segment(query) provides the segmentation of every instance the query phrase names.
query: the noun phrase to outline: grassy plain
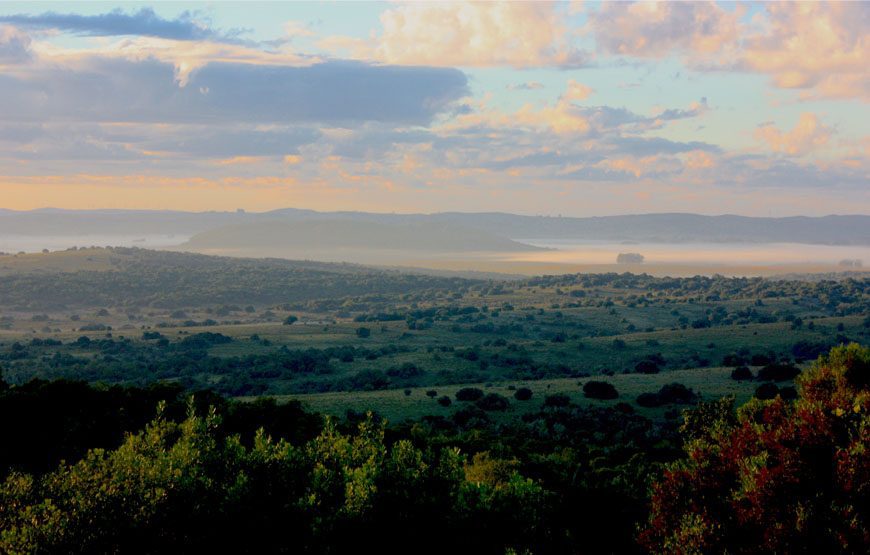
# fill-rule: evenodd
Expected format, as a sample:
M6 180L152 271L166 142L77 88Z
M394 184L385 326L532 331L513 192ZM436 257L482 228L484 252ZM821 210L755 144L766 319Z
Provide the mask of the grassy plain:
M751 398L759 382L749 381L738 382L730 378L732 367L671 370L656 375L622 374L606 377L582 378L567 378L489 383L464 384L372 391L338 392L277 396L278 401L299 400L309 410L339 417L344 417L349 409L358 413L370 411L381 415L394 424L431 415L447 417L468 404L455 399L456 392L463 387L478 387L486 393L496 393L510 399L511 403L506 411L488 413L492 420L505 421L540 411L547 395L563 394L568 396L573 404L583 407L608 407L622 402L629 403L638 414L657 419L674 409L675 404L652 408L638 406L635 401L639 394L657 391L664 385L676 382L695 390L704 400L733 395L739 405ZM620 396L612 400L589 399L583 395L582 385L591 379L607 381L614 385ZM528 401L514 400L515 389L526 387L532 390L534 396ZM436 399L445 395L453 400L449 407L440 406ZM430 397L425 394L434 389L438 396Z
M0 361L7 379L19 384L33 377L83 379L94 382L146 385L156 380L176 381L191 389L209 387L229 396L269 395L302 399L316 410L336 414L373 409L392 419L453 412L461 403L445 409L424 394L431 388L451 397L460 384L478 384L509 397L510 387L529 386L535 394L530 402L515 402L497 419L518 416L539 406L546 394L565 393L578 404L598 403L584 399L578 382L597 376L614 382L624 402L674 381L711 397L734 393L741 400L751 395L758 383L736 383L722 366L730 355L747 362L754 356L800 362L839 343L868 340L868 280L808 281L714 278L659 278L631 274L547 276L511 281L418 277L344 265L227 259L131 249L88 249L68 252L0 257L0 271L8 272L0 306ZM660 374L636 374L638 365L653 360ZM37 290L53 300L44 304ZM100 305L80 292L96 295ZM208 340L184 343L201 336Z

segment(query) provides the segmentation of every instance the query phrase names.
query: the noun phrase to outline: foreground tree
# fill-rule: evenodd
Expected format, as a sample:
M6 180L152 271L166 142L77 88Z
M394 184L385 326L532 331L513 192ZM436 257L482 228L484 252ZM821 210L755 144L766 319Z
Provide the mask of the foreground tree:
M870 350L854 344L835 348L798 379L799 396L792 404L778 397L768 401L752 400L734 413L724 403L703 412L707 418L686 420L686 458L668 467L660 481L653 486L650 518L639 539L650 551L662 553L745 553L754 552L807 553L870 552L870 389Z

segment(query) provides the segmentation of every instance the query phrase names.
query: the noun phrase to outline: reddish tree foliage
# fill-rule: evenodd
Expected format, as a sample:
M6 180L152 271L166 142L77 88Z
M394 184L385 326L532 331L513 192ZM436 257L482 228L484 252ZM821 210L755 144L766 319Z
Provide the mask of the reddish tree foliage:
M798 380L799 396L792 404L778 397L769 401L752 400L733 414L730 406L722 403L701 411L705 419L686 419L686 458L669 466L652 491L650 519L638 538L649 551L660 553L747 553L751 552L810 553L870 553L870 350L854 344L833 349Z

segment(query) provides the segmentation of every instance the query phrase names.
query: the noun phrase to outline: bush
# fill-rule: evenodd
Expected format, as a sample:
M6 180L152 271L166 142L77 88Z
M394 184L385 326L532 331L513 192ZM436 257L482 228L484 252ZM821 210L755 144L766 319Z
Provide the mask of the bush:
M636 399L636 403L641 407L650 408L657 407L661 405L658 395L655 393L646 392L639 395Z
M519 401L527 401L531 399L533 395L532 390L526 387L518 388L514 394L515 399Z
M564 394L552 394L546 396L544 400L543 406L546 408L558 408L565 407L569 406L571 401L569 396Z
M452 403L452 402L449 396L444 395L446 396L442 396L437 400L438 404L444 407L449 407Z
M768 365L759 370L756 378L761 381L774 381L778 382L792 380L800 374L800 369L790 364L768 364Z
M366 338L370 337L371 333L371 329L364 327L359 327L356 331L356 335L361 338Z
M382 371L371 369L365 369L359 371L356 375L349 378L349 382L353 390L364 390L368 391L385 389L390 385L390 381Z
M665 403L688 404L694 403L697 399L697 394L691 389L680 383L670 383L661 387L658 393L661 400Z
M792 386L788 386L780 388L779 395L785 400L795 400L798 396L796 388Z
M403 379L418 377L424 374L424 371L411 362L405 362L401 366L392 368L387 371L387 375L393 377Z
M469 406L466 406L458 410L452 417L455 424L464 428L477 428L486 425L490 420L486 412L473 405Z
M619 396L618 392L614 386L608 382L592 380L586 383L583 387L584 395L588 398L605 400L614 399Z
M791 349L792 355L797 359L810 360L814 360L831 349L833 345L826 342L814 342L802 340L794 344Z
M635 372L642 374L656 374L660 372L659 366L654 362L650 360L643 360L635 365Z
M475 403L478 408L487 411L504 411L508 409L510 403L508 399L503 396L496 393L489 393L480 399Z
M232 337L227 336L220 333L202 332L185 337L178 344L179 346L186 349L206 349L216 345L229 343L233 341Z
M643 393L636 398L636 402L640 406L649 408L661 406L667 404L690 404L696 402L698 397L694 391L679 383L671 383L661 387L657 393Z
M800 392L793 404L779 399L763 403L753 399L736 412L726 405L718 416L710 411L684 443L685 457L667 466L652 488L649 519L638 539L647 552L738 553L760 552L867 553L870 546L867 524L870 519L868 500L870 436L866 434L867 414L870 404L867 387L851 384L846 376L857 368L870 369L870 349L853 345L835 348L800 377ZM764 383L757 389L772 393L779 389L774 383Z
M738 381L748 380L752 380L754 376L749 368L745 366L740 366L731 371L731 378Z
M756 354L751 357L750 364L753 366L764 366L770 364L772 360L768 356L760 354Z
M293 315L289 315L284 319L283 324L286 325L291 325L298 321L298 317L297 317Z
M426 396L433 398L437 396L437 391L435 390L427 390L426 392Z
M455 396L458 401L471 402L477 401L483 397L485 393L481 389L473 387L468 387L460 389L456 392Z
M775 398L779 393L779 388L776 384L772 383L765 383L756 388L754 395L757 399L764 400L770 400Z

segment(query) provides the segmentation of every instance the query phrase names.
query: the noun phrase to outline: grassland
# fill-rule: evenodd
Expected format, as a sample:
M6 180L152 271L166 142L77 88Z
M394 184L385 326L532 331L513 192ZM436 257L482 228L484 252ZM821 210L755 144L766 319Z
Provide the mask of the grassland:
M588 403L576 383L597 375L613 381L625 402L677 381L709 397L730 394L746 399L758 384L732 382L723 364L748 363L754 358L800 364L833 346L848 341L866 342L870 329L868 279L785 281L715 277L663 278L632 274L546 276L514 281L476 280L408 275L352 266L302 262L241 260L129 249L89 249L62 253L5 257L6 274L0 304L0 361L7 379L18 384L33 378L73 378L95 382L146 385L155 381L174 381L191 390L209 388L234 398L262 395L299 398L326 413L373 409L393 419L450 413L424 394L431 389L450 396L462 384L482 384L500 394L525 384L534 391L533 401L514 403L499 418L518 416L537 407L547 393L566 393L579 404ZM639 366L652 361L658 374L637 374Z
M299 400L307 410L339 417L345 416L348 410L360 413L371 411L394 423L418 420L427 416L449 417L467 404L455 399L456 391L466 387L478 387L486 393L496 393L512 400L507 411L490 412L489 417L496 421L506 421L542 411L546 396L560 394L568 396L573 404L583 407L612 407L619 403L629 403L637 413L658 420L680 406L671 404L658 407L640 407L635 401L639 394L658 391L665 384L680 383L694 390L702 399L713 399L732 394L739 404L751 398L759 383L752 381L736 381L730 378L732 367L673 370L654 375L630 374L614 375L603 379L615 385L620 397L610 400L591 399L584 396L582 385L591 379L566 378L492 383L457 384L435 387L421 387L374 391L338 392L277 396L278 401ZM529 401L517 401L512 397L519 387L529 388L534 394ZM437 399L442 396L451 397L452 403L447 407L439 405ZM433 389L438 396L426 396Z

